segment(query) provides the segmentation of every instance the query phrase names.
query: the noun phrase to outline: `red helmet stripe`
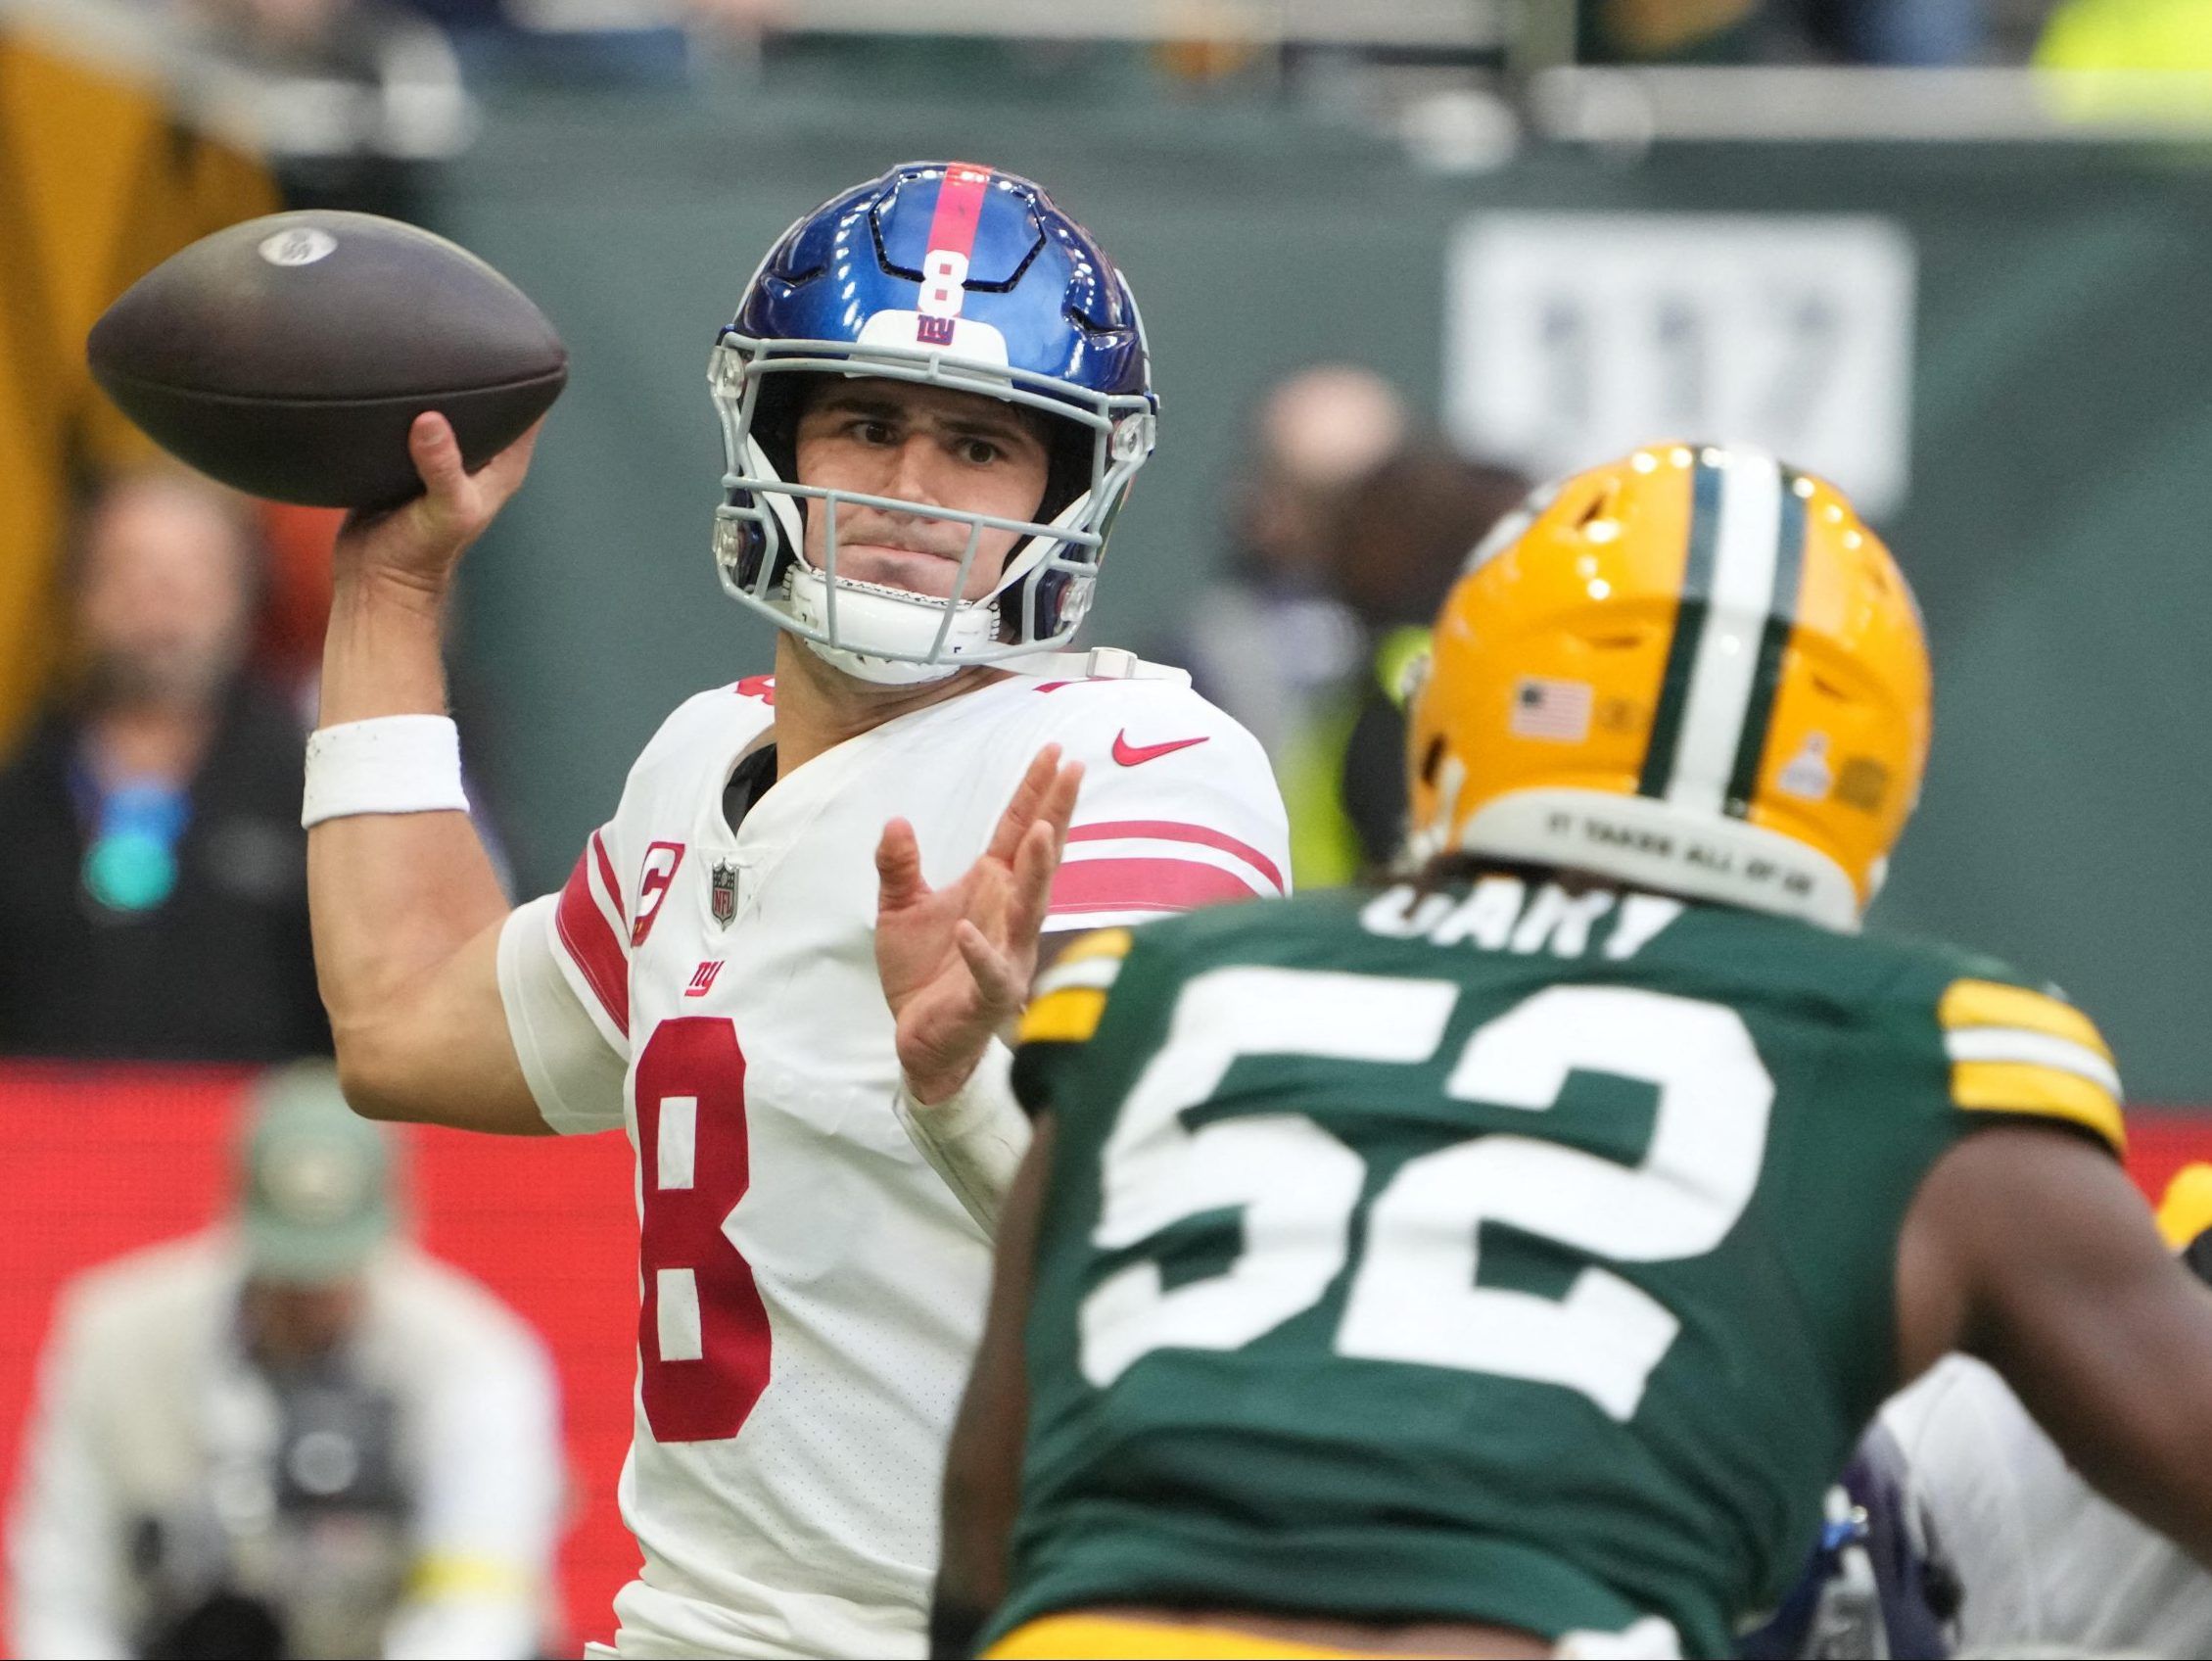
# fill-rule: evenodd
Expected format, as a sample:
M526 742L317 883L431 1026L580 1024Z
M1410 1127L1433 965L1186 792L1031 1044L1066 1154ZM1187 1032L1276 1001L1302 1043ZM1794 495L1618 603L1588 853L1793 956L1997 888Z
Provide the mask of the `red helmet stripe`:
M976 230L992 172L991 168L963 163L948 164L936 200L926 247L930 253L942 251L958 254L965 261L972 253Z

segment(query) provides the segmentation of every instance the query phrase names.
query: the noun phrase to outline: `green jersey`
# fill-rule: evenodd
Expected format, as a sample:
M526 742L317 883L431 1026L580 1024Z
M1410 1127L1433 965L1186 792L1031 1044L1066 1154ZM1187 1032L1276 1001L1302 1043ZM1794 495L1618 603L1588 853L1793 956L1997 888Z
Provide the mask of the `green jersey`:
M1056 1610L1129 1604L1276 1611L1383 1622L1460 1619L1558 1635L1667 1617L1693 1654L1725 1653L1738 1624L1778 1599L1816 1538L1823 1494L1896 1376L1893 1262L1905 1213L1930 1165L1977 1125L2024 1115L2119 1143L2118 1079L2088 1019L1997 965L1945 949L1883 943L1744 910L1495 875L1450 890L1344 891L1199 913L1091 939L1059 962L1025 1018L1014 1085L1056 1123L1026 1342L1032 1404L1012 1593L994 1633Z

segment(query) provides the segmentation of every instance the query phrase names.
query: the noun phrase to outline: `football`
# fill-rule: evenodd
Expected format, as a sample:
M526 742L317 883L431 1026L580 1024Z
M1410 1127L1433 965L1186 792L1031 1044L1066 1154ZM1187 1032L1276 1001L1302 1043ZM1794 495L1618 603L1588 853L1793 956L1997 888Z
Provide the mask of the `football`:
M405 223L360 213L306 210L231 225L185 248L140 279L95 323L86 343L93 377L120 408L166 451L220 482L250 495L300 504L354 508L386 507L421 492L405 440L415 416L435 409L450 421L467 466L479 467L526 431L555 401L567 379L567 350L538 306L491 265L444 238Z

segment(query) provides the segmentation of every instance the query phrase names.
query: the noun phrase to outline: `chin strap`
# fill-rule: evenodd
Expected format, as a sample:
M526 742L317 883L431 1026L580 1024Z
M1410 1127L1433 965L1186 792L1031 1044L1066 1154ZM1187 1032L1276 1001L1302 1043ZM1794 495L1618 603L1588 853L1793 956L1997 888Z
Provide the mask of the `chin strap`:
M855 679L875 686L918 686L947 679L964 667L958 660L927 664L869 655L801 636L800 643L832 668Z
M1186 669L1146 661L1126 649L1105 646L1081 650L1028 654L993 665L1022 676L1053 680L1074 680L1097 679L1160 681L1188 687L1193 679Z
M948 1186L987 1237L994 1236L1000 1209L1031 1138L1031 1128L1013 1094L1011 1077L1013 1056L1008 1045L994 1037L968 1080L945 1102L925 1106L917 1101L903 1076L895 1101L895 1112L918 1151Z
M945 679L965 668L990 668L1024 677L1050 681L1121 680L1163 682L1186 688L1192 683L1190 672L1177 667L1150 662L1123 648L1098 647L1086 650L1029 653L1007 658L976 660L950 659L931 664L870 656L801 637L801 643L836 669L876 685L916 685Z

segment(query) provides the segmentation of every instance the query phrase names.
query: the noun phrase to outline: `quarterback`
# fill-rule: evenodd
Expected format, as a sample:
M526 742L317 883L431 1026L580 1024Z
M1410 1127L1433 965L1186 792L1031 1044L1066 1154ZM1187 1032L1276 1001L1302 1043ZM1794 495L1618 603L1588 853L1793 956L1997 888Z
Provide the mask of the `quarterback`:
M529 442L467 475L444 420L425 415L409 439L427 495L344 536L306 798L317 964L350 1099L370 1115L503 1132L627 1130L637 1152L641 1295L635 1439L620 1495L644 1564L616 1601L620 1654L918 1654L937 1545L936 1496L945 1441L981 1323L995 1210L1027 1136L996 1031L1020 1010L1044 934L1148 919L1211 901L1280 893L1287 862L1283 809L1256 742L1170 673L1113 651L1062 652L1090 602L1113 517L1153 442L1154 404L1143 330L1127 286L1101 247L1028 180L964 164L906 164L801 217L769 252L713 351L710 379L729 458L712 548L724 589L779 626L775 672L703 690L669 716L561 891L510 909L464 816L439 656L439 618L458 556L523 478Z
M1832 487L1747 450L1658 447L1564 482L1480 546L1438 619L1432 666L1408 712L1416 875L1406 881L1103 932L1061 954L1024 1017L1013 1083L1039 1127L1004 1216L992 1317L951 1455L938 1647L1007 1656L1728 1654L1738 1626L1780 1598L1821 1529L1823 1494L1883 1398L1953 1349L1991 1362L2092 1481L2200 1556L2212 1553L2212 1296L2170 1257L2120 1164L2119 1080L2096 1028L2064 999L1985 957L1857 933L1918 789L1929 733L1930 680L1918 613L1895 563Z

